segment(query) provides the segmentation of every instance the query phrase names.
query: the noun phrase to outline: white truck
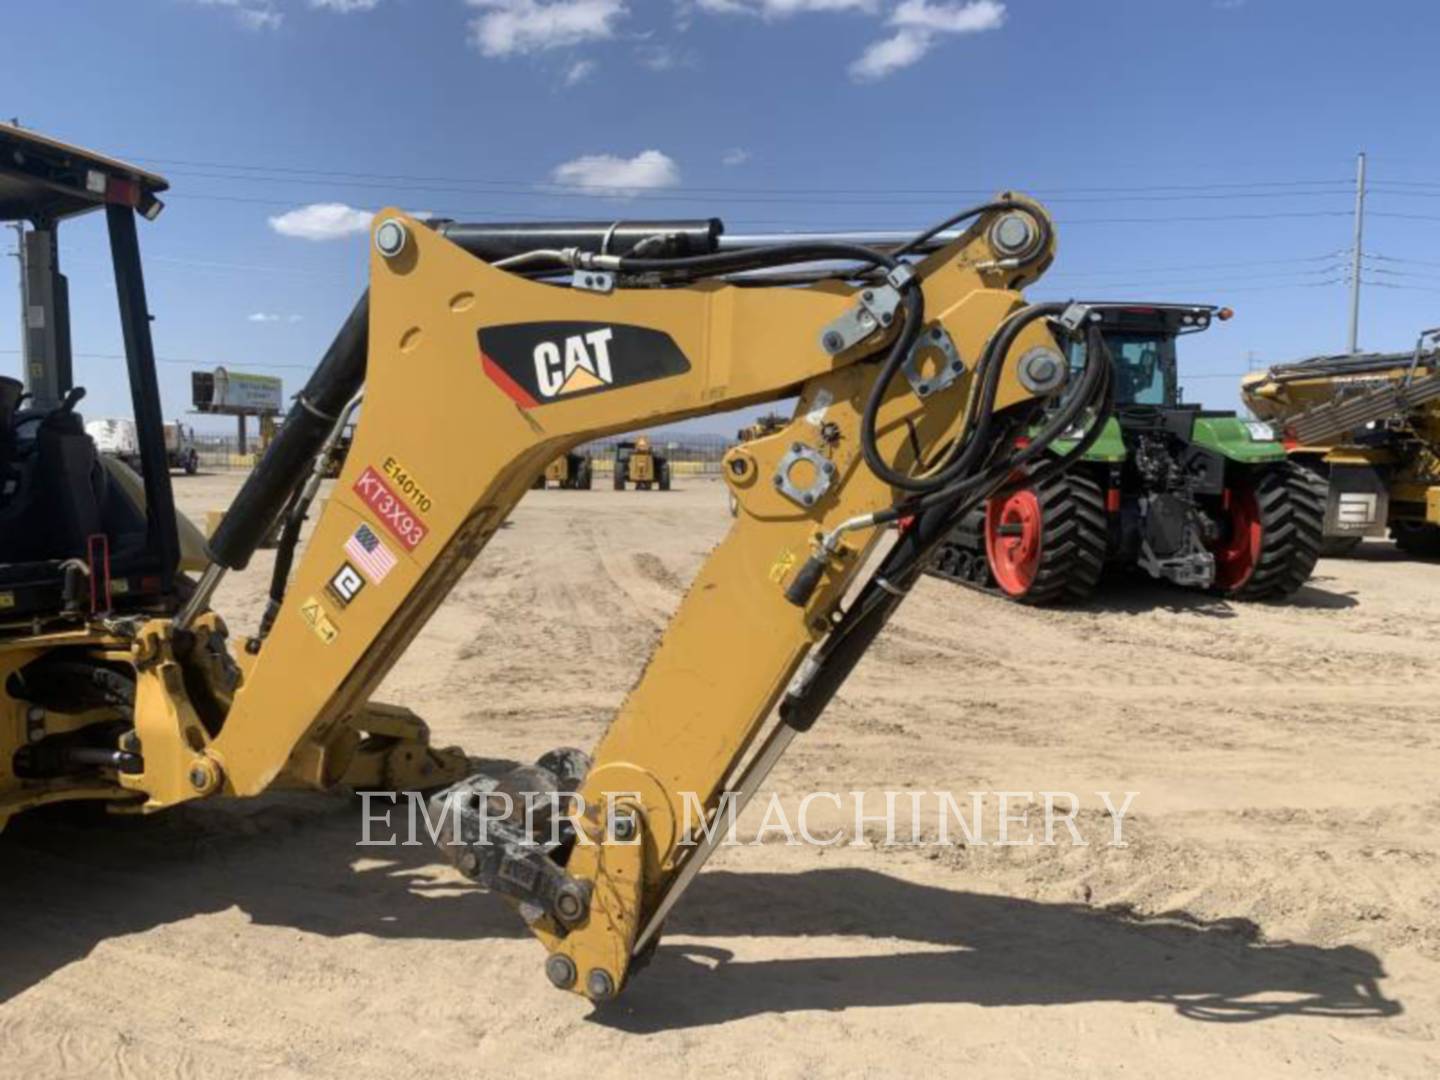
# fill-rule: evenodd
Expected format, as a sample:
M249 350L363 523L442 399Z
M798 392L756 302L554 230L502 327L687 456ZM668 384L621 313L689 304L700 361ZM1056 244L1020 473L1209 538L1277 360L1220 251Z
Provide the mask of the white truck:
M134 421L126 418L105 418L88 421L85 426L100 453L117 457L138 472L141 464ZM169 468L182 469L188 476L198 472L199 458L192 429L177 421L163 425Z

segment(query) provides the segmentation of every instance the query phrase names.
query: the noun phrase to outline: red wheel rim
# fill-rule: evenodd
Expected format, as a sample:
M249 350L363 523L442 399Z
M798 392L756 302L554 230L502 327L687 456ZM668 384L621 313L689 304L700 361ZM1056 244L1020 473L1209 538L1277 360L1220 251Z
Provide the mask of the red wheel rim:
M1042 525L1040 505L1033 490L1026 488L988 500L986 512L986 545L991 571L999 587L1010 596L1023 596L1033 583L1042 553Z
M1215 586L1228 591L1239 588L1249 580L1259 560L1263 537L1263 530L1255 494L1248 488L1230 489L1228 510L1225 523L1226 535L1211 549L1216 561Z

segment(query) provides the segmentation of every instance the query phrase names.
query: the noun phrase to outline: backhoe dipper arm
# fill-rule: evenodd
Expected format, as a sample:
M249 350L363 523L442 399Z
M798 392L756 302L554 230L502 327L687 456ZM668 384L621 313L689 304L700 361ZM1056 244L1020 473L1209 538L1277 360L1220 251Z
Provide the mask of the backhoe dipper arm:
M123 780L158 806L213 792L255 794L283 773L325 787L344 777L371 694L549 461L589 438L795 396L796 416L780 432L729 451L723 472L740 506L734 526L705 562L647 665L588 764L578 754L550 756L529 772L581 792L561 850L512 844L516 818L483 820L498 784L480 776L457 786L449 854L465 872L510 896L552 954L546 969L555 983L601 1000L619 991L634 955L702 860L689 836L744 769L768 769L788 738L760 734L789 686L796 702L818 669L801 667L814 646L834 660L843 599L899 506L940 514L947 491L900 491L865 460L866 409L883 371L878 360L903 332L918 287L925 310L916 345L873 409L870 451L899 474L918 477L953 460L973 426L1060 388L1065 363L1044 320L1022 320L1018 286L1040 274L1054 256L1050 221L1035 203L1009 196L947 246L888 275L786 288L706 279L665 287L615 287L608 278L569 289L526 279L477 259L446 237L396 210L377 214L371 267L364 400L351 451L265 641L239 661L243 674L217 735L187 717L184 696L168 712L136 707L145 770ZM970 453L971 475L995 468L1002 424ZM185 633L216 637L224 631L213 615L191 616ZM619 265L656 285L655 268L642 259ZM158 631L152 644L162 668L174 644ZM830 672L828 696L853 660ZM142 677L140 696L163 691ZM597 275L616 266L589 260Z

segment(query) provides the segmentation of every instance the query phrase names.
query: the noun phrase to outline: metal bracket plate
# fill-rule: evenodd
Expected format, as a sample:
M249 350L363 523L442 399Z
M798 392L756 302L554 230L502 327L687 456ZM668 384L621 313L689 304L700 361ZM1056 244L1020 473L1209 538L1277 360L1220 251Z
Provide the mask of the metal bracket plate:
M917 396L924 398L949 387L965 373L965 364L949 334L938 324L921 333L912 346L901 369ZM927 376L920 367L920 358L926 349L938 350L942 361L932 375Z
M814 505L830 488L837 472L834 462L806 444L795 442L781 459L774 475L773 482L777 490L796 504L807 508ZM802 462L810 463L815 477L808 486L801 487L792 480L793 467Z
M891 325L900 303L900 292L891 285L862 289L855 305L825 327L820 334L820 344L826 353L833 356L842 353L875 332Z
M615 287L615 276L613 272L598 270L575 270L572 274L571 288L607 294L613 292Z

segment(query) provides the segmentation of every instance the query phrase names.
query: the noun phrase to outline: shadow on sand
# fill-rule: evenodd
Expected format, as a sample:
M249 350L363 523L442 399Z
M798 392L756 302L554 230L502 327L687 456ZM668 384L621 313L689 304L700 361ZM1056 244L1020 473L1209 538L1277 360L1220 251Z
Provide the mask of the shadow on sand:
M706 872L678 907L654 958L619 1001L592 1014L592 1021L636 1033L711 1025L759 1013L927 1003L969 1003L988 1006L1061 1004L1097 1001L1163 1003L1196 1020L1245 1021L1280 1016L1396 1016L1402 1007L1381 994L1382 965L1377 955L1357 947L1263 942L1249 923L1135 918L1078 904L1043 903L921 884L865 868L834 867L795 873ZM506 904L431 873L437 862L429 847L358 848L359 804L353 800L284 794L244 803L220 803L83 828L41 816L21 817L0 838L0 956L0 1003L20 993L110 938L237 906L256 922L332 937L354 934L442 941L525 937L528 932ZM859 955L738 961L729 950L675 938L860 938ZM538 947L534 978L542 978Z
M1208 592L1187 589L1134 574L1107 574L1096 594L1076 609L1085 611L1132 614L1160 611L1220 619L1236 618L1242 608L1253 606L1280 606L1302 609L1342 610L1357 607L1360 602L1353 592L1337 592L1325 587L1335 579L1320 572L1294 593L1282 600L1254 602L1235 602Z

